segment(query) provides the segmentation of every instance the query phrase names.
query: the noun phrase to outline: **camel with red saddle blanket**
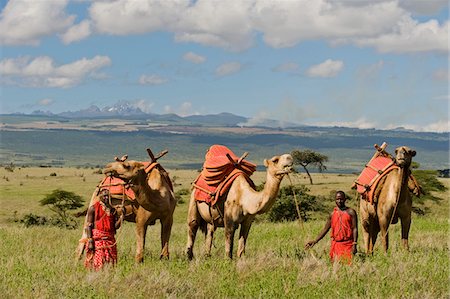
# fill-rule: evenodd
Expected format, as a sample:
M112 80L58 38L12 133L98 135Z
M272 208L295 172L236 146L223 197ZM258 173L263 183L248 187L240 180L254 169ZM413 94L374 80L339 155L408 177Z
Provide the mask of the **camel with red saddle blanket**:
M247 153L240 158L223 145L213 145L207 152L202 172L194 182L188 210L188 238L186 248L186 254L189 259L193 258L193 249L197 231L199 227L206 235L205 245L206 255L210 255L214 232L217 227L225 227L225 252L227 257L232 258L234 237L235 231L240 226L238 254L239 258L244 252L250 228L257 214L265 213L272 207L278 194L281 181L286 174L292 171L293 159L290 154L275 156L268 160L264 160L264 164L267 169L266 180L264 188L260 193L256 191L250 176L256 169L256 165L244 160Z
M401 237L404 248L409 249L408 239L411 222L412 202L412 193L419 197L421 193L421 188L415 179L411 174L410 166L413 158L417 152L405 146L397 147L395 151L396 157L392 156L385 151L386 142L380 148L376 145L377 151L353 185L361 195L360 200L360 216L362 222L366 253L372 253L378 234L381 230L382 245L386 253L389 246L388 234L389 226L398 222L399 217L401 221Z
M176 204L172 183L166 170L156 161L167 153L165 150L155 157L150 149L146 149L150 157L150 162L127 161L127 156L123 156L120 160L116 156L116 161L111 163L107 164L103 171L106 176L96 189L92 197L90 205L94 204L98 199L98 194L101 189L109 189L111 196L112 205L118 207L125 206L125 221L136 222L136 234L137 242L135 258L137 262L143 262L146 232L149 225L154 225L156 220L160 219L161 225L161 244L162 248L160 257L169 258L169 241L173 220L173 215Z

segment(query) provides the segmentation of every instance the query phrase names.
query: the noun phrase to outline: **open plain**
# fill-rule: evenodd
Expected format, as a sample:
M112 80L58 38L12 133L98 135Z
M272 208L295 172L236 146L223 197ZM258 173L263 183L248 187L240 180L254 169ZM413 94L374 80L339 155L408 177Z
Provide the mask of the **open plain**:
M196 258L189 263L184 254L186 236L187 196L183 196L175 211L175 217L170 244L170 260L159 260L159 223L149 228L144 262L138 265L134 263L135 240L133 223L125 223L117 234L119 261L117 267L98 273L85 271L81 261L75 261L75 249L81 234L82 218L78 218L79 226L74 231L50 226L35 226L27 228L22 224L14 221L29 213L51 216L49 209L40 205L39 200L56 188L76 192L85 199L87 205L93 190L103 175L90 168L24 168L16 167L13 172L0 168L0 187L2 207L0 211L0 269L0 292L3 298L161 298L171 297L194 298L216 297L237 298L325 298L340 297L363 298L447 298L449 293L448 282L449 265L448 222L449 211L448 192L435 193L442 200L425 202L420 207L428 212L421 216L413 214L410 242L411 250L407 253L401 248L399 225L394 225L390 232L391 248L386 256L381 250L381 245L377 243L374 256L358 254L351 266L331 265L328 255L329 237L324 238L314 249L307 251L303 250L304 243L315 237L322 227L327 216L323 213L313 214L313 219L304 223L296 222L270 223L262 216L252 225L245 256L240 259L227 260L224 256L224 242L223 229L218 229L210 259L202 256L203 236L199 235L195 248ZM293 184L306 184L311 194L328 196L334 190L343 189L351 198L347 204L358 211L358 205L350 186L356 176L352 174L325 174L313 174L315 185L309 186L307 178L300 174L291 176ZM191 170L168 170L175 181L175 191L188 188L198 172ZM263 172L256 172L253 177L256 184L260 184L264 178ZM361 225L358 250L363 249ZM330 200L324 203L331 210L334 203ZM439 179L448 187L449 179Z

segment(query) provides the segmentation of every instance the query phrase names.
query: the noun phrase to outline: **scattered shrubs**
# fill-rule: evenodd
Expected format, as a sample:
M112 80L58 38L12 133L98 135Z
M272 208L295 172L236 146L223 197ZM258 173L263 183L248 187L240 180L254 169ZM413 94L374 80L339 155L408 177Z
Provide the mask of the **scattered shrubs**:
M58 175L54 172L49 174L51 175L49 176L56 176Z
M423 204L427 200L439 201L441 198L436 197L431 194L432 191L442 192L447 190L446 186L441 183L437 178L437 171L429 170L413 170L413 174L416 179L421 187L424 194L419 198L415 196L414 197L413 201L417 203Z
M5 170L9 172L14 172L15 166L12 162L10 164L4 167Z
M300 215L303 221L309 220L311 212L316 211L323 211L324 207L320 200L321 197L314 196L307 193L310 190L303 185L299 186L289 186L281 188L279 194L278 198L272 208L268 214L268 219L273 222L286 221L293 221L298 219L298 215L295 201L293 191L296 193L300 211Z
M30 214L26 214L22 219L19 219L14 221L19 222L25 225L25 227L36 226L41 225L45 225L49 224L49 220L46 217L33 214L34 213L28 213Z
M185 197L189 196L190 194L190 190L186 188L182 188L184 189L181 189L176 192L175 193L175 197L177 201L178 204L183 204L185 201Z

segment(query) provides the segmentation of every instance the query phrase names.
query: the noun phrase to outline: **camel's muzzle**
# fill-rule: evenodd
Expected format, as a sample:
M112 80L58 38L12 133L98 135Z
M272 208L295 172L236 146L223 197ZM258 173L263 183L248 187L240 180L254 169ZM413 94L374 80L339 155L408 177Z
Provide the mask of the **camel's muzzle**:
M281 170L277 171L276 175L277 174L278 175L282 175L290 173L293 171L293 167L292 165L288 165L286 166Z

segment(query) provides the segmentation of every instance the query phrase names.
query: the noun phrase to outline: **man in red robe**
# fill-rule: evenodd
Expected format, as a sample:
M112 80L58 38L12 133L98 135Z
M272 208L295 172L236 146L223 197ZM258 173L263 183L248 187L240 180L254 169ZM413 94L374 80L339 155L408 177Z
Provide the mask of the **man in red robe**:
M115 208L112 207L110 203L110 195L108 189L101 190L100 200L88 208L87 221L86 231L88 239L86 246L87 246L87 250L85 263L85 267L89 269L100 270L106 263L117 264L117 250L115 236L116 231L121 225L123 217L118 217Z
M356 254L357 250L358 229L357 228L357 215L355 210L346 206L345 203L347 199L345 193L342 191L337 191L335 197L336 206L330 215L324 227L315 240L307 242L304 249L311 248L326 235L331 227L331 238L330 257L332 261L339 260L344 260L350 263L352 258L352 254Z

